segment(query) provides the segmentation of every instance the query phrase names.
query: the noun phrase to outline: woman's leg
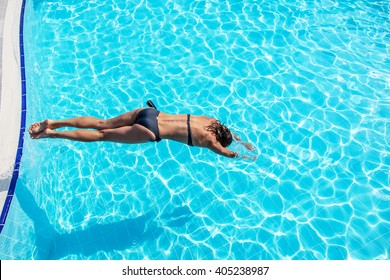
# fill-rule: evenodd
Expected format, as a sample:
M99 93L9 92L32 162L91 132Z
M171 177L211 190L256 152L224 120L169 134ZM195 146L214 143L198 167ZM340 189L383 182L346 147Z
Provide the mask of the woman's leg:
M59 138L71 140L76 141L87 142L102 141L106 141L131 144L142 143L155 140L155 135L151 131L140 125L136 124L132 126L125 126L117 128L112 129L92 130L77 130L61 132L55 131L50 129L46 129L42 132L37 134L32 135L32 139L51 138Z
M46 129L51 129L51 130L63 127L88 128L99 129L97 130L105 129L116 128L124 126L130 126L134 124L138 113L141 109L138 109L128 112L117 117L106 120L96 118L87 116L85 117L78 117L69 119L61 120L47 120L40 122L35 123L30 126L29 131L30 134L36 134L42 132Z

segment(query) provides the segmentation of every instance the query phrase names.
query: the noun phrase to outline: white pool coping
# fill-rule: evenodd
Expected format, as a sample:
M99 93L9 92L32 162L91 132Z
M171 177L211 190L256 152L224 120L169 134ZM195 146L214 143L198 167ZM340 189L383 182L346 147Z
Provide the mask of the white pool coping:
M19 37L22 0L0 0L0 8L7 7L4 15L4 9L0 16L5 17L0 19L0 23L4 23L2 31L0 31L0 44L2 44L2 58L0 62L0 76L1 80L0 95L1 100L0 103L0 175L0 214L3 210L8 211L8 206L4 207L8 197L10 196L9 192L12 179L14 173L15 163L18 152L21 129L22 98L21 75L20 50ZM2 229L3 224L1 224L0 229Z

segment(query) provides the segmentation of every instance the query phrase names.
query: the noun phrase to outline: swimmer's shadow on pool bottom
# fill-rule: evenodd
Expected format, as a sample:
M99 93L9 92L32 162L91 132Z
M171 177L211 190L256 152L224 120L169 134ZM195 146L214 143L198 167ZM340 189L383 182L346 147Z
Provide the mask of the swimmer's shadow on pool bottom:
M37 253L38 251L37 259L60 259L72 254L79 255L90 256L100 251L109 252L115 250L124 250L128 248L133 247L147 240L157 239L161 235L164 230L153 221L157 215L151 211L144 215L135 219L127 219L119 222L103 225L95 225L84 230L76 231L66 234L59 234L53 228L44 210L38 207L33 196L21 182L17 189L16 195L22 209L29 217L33 221L35 230Z

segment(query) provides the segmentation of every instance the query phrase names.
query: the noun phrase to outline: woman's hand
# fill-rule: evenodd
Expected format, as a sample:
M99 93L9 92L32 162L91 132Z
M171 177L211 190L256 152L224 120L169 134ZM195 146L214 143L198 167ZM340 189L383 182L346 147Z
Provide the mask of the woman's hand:
M254 146L250 143L243 143L243 144L247 150L254 151L255 151L255 150Z

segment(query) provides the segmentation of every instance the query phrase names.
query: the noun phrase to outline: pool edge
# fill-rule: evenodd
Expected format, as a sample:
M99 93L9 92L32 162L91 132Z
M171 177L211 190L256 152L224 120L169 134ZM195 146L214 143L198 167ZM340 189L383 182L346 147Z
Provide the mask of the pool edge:
M0 219L0 234L4 227L13 197L19 173L19 169L22 156L24 138L26 114L26 89L23 36L24 12L26 0L18 0L14 1L8 1L4 22L4 28L2 61L1 70L7 69L7 72L2 71L2 91L0 96L2 100L0 111L0 127L9 127L8 133L2 135L0 141L3 157L0 163L0 182L1 200L3 204ZM13 154L13 160L10 158ZM8 151L4 152L5 148Z

